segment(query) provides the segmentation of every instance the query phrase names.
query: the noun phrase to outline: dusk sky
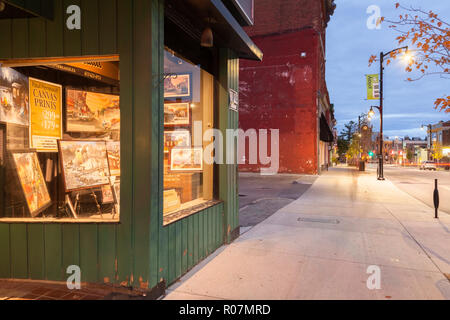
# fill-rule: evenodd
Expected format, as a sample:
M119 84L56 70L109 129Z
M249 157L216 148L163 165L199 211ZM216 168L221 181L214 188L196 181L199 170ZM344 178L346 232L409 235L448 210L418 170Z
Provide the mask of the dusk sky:
M372 54L379 55L380 51L387 52L398 47L396 39L398 33L390 29L387 24L383 24L381 30L370 30L367 26L367 21L371 15L366 12L369 6L376 5L380 7L382 16L389 18L395 18L402 13L401 9L395 9L395 3L399 2L404 6L413 6L427 11L432 10L448 23L450 16L450 1L440 0L405 0L401 1L389 0L336 0L337 8L329 24L327 34L327 80L331 101L335 106L339 133L342 129L344 124L352 120L357 122L359 114L370 111L370 105L378 105L378 101L366 101L366 84L365 75L379 73L379 61L369 68L368 61ZM405 72L405 67L402 61L396 61L385 68L385 135L391 137L399 136L426 137L426 132L420 129L422 125L435 124L441 120L450 121L450 114L434 110L434 103L435 99L449 93L450 80L442 79L438 76L430 76L416 82L407 82L406 79L412 76ZM375 131L379 131L379 117L373 121Z

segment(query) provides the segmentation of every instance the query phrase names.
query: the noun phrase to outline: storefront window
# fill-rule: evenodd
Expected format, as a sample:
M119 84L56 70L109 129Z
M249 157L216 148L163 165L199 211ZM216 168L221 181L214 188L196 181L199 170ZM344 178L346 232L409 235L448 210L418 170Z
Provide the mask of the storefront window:
M165 52L164 69L165 74L164 89L164 220L166 224L185 217L198 211L206 205L211 204L214 199L214 165L210 161L206 161L204 156L206 145L203 139L205 131L214 128L214 77L199 66L193 64L167 48Z
M75 63L40 65L36 62L23 67L17 66L11 61L12 67L0 67L0 220L67 221L83 222L83 220L104 222L119 221L120 209L120 108L119 85L119 62L78 61Z

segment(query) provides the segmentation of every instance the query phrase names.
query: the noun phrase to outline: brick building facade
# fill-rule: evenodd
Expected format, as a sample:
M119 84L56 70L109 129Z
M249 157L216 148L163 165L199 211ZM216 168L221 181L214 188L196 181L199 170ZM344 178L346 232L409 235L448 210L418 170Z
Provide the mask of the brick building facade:
M333 107L330 102L325 79L325 49L326 27L335 8L334 0L257 0L255 4L255 24L245 29L255 43L265 53L263 62L242 61L240 68L240 128L244 130L255 129L280 129L280 173L298 173L317 174L328 167L331 162L331 150L334 143L333 130L334 124ZM262 165L245 164L240 166L241 171L259 171Z

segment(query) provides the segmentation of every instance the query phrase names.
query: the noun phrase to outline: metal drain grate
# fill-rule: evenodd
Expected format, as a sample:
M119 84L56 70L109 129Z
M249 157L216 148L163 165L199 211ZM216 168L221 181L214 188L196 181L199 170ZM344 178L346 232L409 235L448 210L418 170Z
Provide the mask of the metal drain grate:
M301 222L314 223L331 224L340 224L340 221L335 219L330 219L306 218L299 218L298 221Z

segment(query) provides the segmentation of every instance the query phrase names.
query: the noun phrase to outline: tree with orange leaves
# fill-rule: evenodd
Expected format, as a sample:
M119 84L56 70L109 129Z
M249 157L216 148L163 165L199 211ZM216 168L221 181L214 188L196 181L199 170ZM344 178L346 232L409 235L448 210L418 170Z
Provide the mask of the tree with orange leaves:
M396 8L406 11L396 20L389 20L383 17L379 21L380 24L386 22L391 24L389 27L401 34L396 39L400 45L409 43L416 48L414 56L409 59L405 72L411 73L416 70L420 75L415 78L408 78L408 81L416 81L431 75L437 75L446 80L450 80L450 25L432 11L427 12L421 9L410 7L408 8L396 3ZM450 113L450 97L448 91L445 96L437 98L434 104L437 109ZM397 51L392 53L387 63L388 64L399 55L402 51ZM372 55L369 62L370 66L378 57Z

